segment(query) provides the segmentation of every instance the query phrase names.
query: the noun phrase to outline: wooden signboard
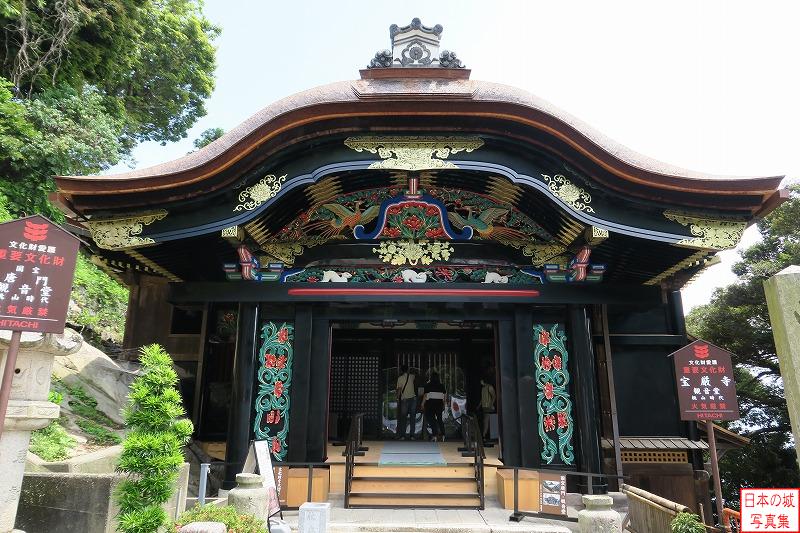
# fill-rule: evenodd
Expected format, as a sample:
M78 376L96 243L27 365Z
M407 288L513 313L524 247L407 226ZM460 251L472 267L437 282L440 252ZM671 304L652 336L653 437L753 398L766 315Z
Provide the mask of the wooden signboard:
M702 340L698 340L672 353L674 361L681 420L694 421L705 421L710 420L727 421L740 419L731 356L730 352Z
M64 330L80 240L42 216L36 215L0 224L0 330L12 330L0 388L0 436L3 432L13 376L23 331L61 334Z
M0 329L16 331L32 331L44 333L63 333L80 240L42 216L36 215L0 224Z
M706 423L717 512L717 517L722 517L724 505L722 494L714 427L714 420L727 421L740 419L733 371L732 354L728 351L702 340L697 340L669 355L674 359L677 392L679 401L681 421L702 421Z

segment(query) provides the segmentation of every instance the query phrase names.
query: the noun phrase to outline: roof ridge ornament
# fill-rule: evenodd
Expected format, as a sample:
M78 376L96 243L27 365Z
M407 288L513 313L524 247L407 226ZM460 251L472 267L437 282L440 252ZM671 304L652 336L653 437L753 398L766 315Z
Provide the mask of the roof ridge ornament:
M414 18L409 25L400 27L396 24L390 25L390 34L392 49L379 51L367 66L368 69L383 68L434 68L461 69L466 68L454 52L446 50L438 51L443 27L438 24L432 27L424 26L418 18Z

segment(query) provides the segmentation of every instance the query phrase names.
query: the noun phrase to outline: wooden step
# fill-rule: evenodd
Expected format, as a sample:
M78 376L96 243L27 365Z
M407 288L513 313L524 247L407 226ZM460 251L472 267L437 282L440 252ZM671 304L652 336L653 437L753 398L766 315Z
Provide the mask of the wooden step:
M464 508L480 508L480 500L478 496L455 495L451 497L440 497L440 495L408 495L401 497L397 495L350 495L350 507L356 508L361 507L380 507L399 508L403 507L424 508L451 508L455 507Z
M385 479L378 480L368 478L364 479L354 479L351 488L351 495L356 493L391 494L411 494L472 495L476 493L477 484L475 479L455 479L445 478L429 480Z
M444 477L453 478L464 478L469 477L474 479L474 468L472 464L456 465L430 466L391 466L363 465L355 464L353 476L362 478L369 477L394 478L407 479L430 478L440 478Z

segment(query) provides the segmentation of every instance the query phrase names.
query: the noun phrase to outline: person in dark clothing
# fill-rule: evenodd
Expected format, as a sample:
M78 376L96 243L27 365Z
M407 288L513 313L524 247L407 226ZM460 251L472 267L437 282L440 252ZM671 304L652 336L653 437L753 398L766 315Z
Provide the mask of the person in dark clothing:
M447 394L444 386L440 381L438 373L432 372L429 379L424 388L424 395L423 404L425 416L433 434L433 441L441 440L443 442L445 437L444 425L442 417Z

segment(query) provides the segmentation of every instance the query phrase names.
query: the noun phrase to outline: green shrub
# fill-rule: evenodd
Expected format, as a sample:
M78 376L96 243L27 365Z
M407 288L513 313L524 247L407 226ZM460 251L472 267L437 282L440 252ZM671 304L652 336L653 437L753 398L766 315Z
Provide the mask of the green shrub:
M57 405L60 405L64 399L63 394L55 390L50 390L48 394L48 401L49 401Z
M700 516L690 513L682 512L677 514L670 524L671 533L705 533L706 529L700 520Z
M161 505L169 499L173 491L173 484L184 460L182 448L192 433L193 427L189 420L176 420L185 414L179 393L175 388L178 379L169 356L161 346L154 344L141 348L140 353L143 374L134 380L130 387L129 404L123 412L129 431L123 443L123 450L116 469L130 476L121 483L114 495L120 508L118 518L118 530L124 533L154 533L161 526L166 524L167 516Z
M81 327L81 333L87 336L87 340L94 341L93 344L99 344L100 339L89 333L93 333L117 341L121 341L124 333L125 318L128 300L128 289L112 278L82 254L78 255L71 298L77 304L73 308L79 311L71 311L68 317L69 322ZM84 327L91 331L83 330Z
M117 434L100 425L93 421L81 418L81 419L76 420L76 424L86 433L89 435L88 442L101 445L114 445L119 444L122 440Z
M46 427L32 432L29 449L33 453L47 461L57 461L65 459L69 457L70 450L76 446L76 440L67 434L65 430L57 421L53 421Z
M174 523L173 528L176 531L182 526L192 522L219 522L224 523L230 532L237 533L265 533L267 530L264 521L249 515L241 515L237 513L236 509L231 506L226 506L222 507L208 504L210 505L197 506L184 512Z

